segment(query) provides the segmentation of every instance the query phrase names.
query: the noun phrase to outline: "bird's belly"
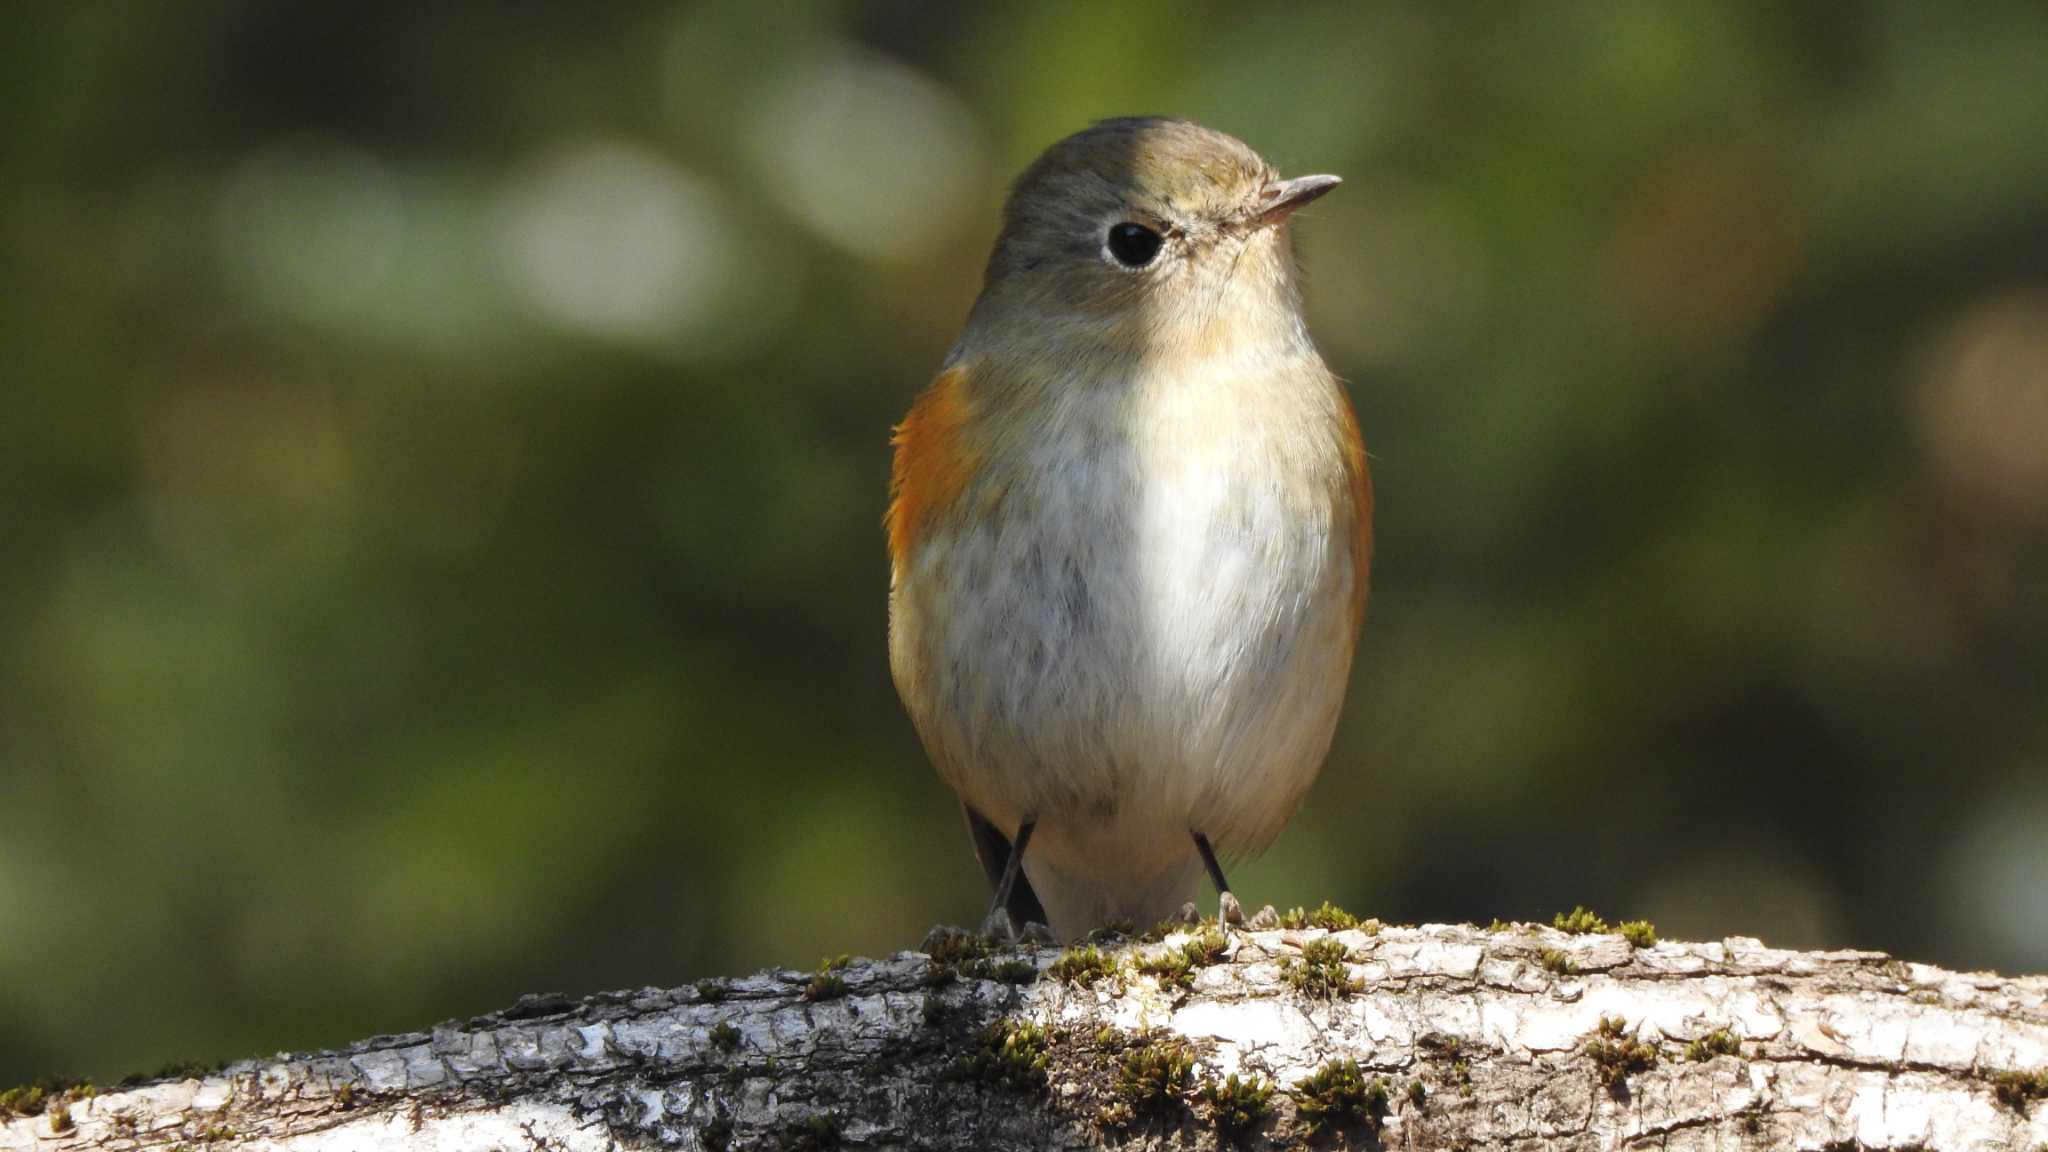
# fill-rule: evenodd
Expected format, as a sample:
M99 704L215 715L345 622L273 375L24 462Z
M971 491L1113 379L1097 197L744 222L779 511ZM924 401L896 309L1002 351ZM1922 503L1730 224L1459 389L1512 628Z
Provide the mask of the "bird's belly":
M940 769L964 798L1002 825L1038 818L1032 852L1079 876L1142 876L1185 859L1191 829L1205 832L1226 852L1257 849L1277 834L1319 769L1342 700L1352 642L1350 551L1332 532L1336 511L1328 496L1307 498L1275 468L1191 458L1184 465L1127 470L1079 465L1037 491L1007 494L995 515L933 543L898 592L899 634L915 633L928 669L912 707Z

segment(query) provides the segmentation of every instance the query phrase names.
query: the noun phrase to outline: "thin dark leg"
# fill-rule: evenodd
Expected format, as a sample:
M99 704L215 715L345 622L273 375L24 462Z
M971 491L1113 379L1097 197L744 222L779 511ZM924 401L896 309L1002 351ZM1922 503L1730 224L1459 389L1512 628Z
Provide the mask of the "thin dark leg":
M1209 841L1205 835L1196 831L1192 835L1206 870L1218 894L1229 893L1230 887Z
M1219 901L1219 923L1225 925L1242 924L1244 919L1241 906L1231 890L1207 836L1199 832L1193 832L1192 836L1209 877L1218 893Z
M1011 850L996 888L991 915L997 911L1006 910L1021 869L1022 858L1035 827L1035 820L1027 820L1021 823L1011 845Z
M1013 856L1010 838L964 801L962 807L970 831L976 857L992 890L1000 884ZM1020 872L1015 875L1009 894L1007 909L1013 925L1021 928L1036 924L1049 924L1048 918L1026 875Z

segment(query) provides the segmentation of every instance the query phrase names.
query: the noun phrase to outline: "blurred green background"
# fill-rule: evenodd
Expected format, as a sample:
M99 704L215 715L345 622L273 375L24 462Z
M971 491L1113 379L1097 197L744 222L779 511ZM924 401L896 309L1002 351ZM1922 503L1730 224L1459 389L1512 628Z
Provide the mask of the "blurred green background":
M1348 713L1323 779L1277 848L1237 877L1250 903L1338 903L1400 921L1544 917L1581 901L1688 938L1750 933L1785 946L1867 946L1961 967L2048 968L2048 18L2041 5L1469 4L538 4L190 2L10 5L0 50L0 1077L128 1070L343 1041L503 1006L521 992L648 985L912 946L931 923L977 920L985 896L952 800L928 769L887 676L882 515L889 427L934 370L975 293L1006 179L1052 140L1111 113L1184 114L1243 137L1283 169L1347 177L1297 228L1314 330L1356 399L1377 464L1380 567Z

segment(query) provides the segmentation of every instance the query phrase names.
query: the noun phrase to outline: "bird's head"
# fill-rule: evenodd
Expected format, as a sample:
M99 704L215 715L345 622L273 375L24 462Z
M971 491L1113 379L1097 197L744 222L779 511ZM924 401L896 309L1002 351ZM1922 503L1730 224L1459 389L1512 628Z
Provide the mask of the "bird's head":
M1163 340L1211 343L1273 324L1300 326L1287 224L1293 212L1337 186L1338 177L1321 175L1284 179L1247 145L1232 137L1181 119L1127 118L1104 121L1054 144L1019 177L1006 203L1003 226L989 263L977 323L999 325L1007 338L1030 338L1021 328L1152 344Z

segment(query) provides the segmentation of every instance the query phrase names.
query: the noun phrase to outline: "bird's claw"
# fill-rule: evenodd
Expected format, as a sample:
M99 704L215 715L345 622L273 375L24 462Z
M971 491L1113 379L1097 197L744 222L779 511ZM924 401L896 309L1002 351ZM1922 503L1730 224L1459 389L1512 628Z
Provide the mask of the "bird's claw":
M991 941L1001 944L1009 944L1018 941L1019 934L1014 922L1006 909L1000 906L991 910L981 925L980 934Z

